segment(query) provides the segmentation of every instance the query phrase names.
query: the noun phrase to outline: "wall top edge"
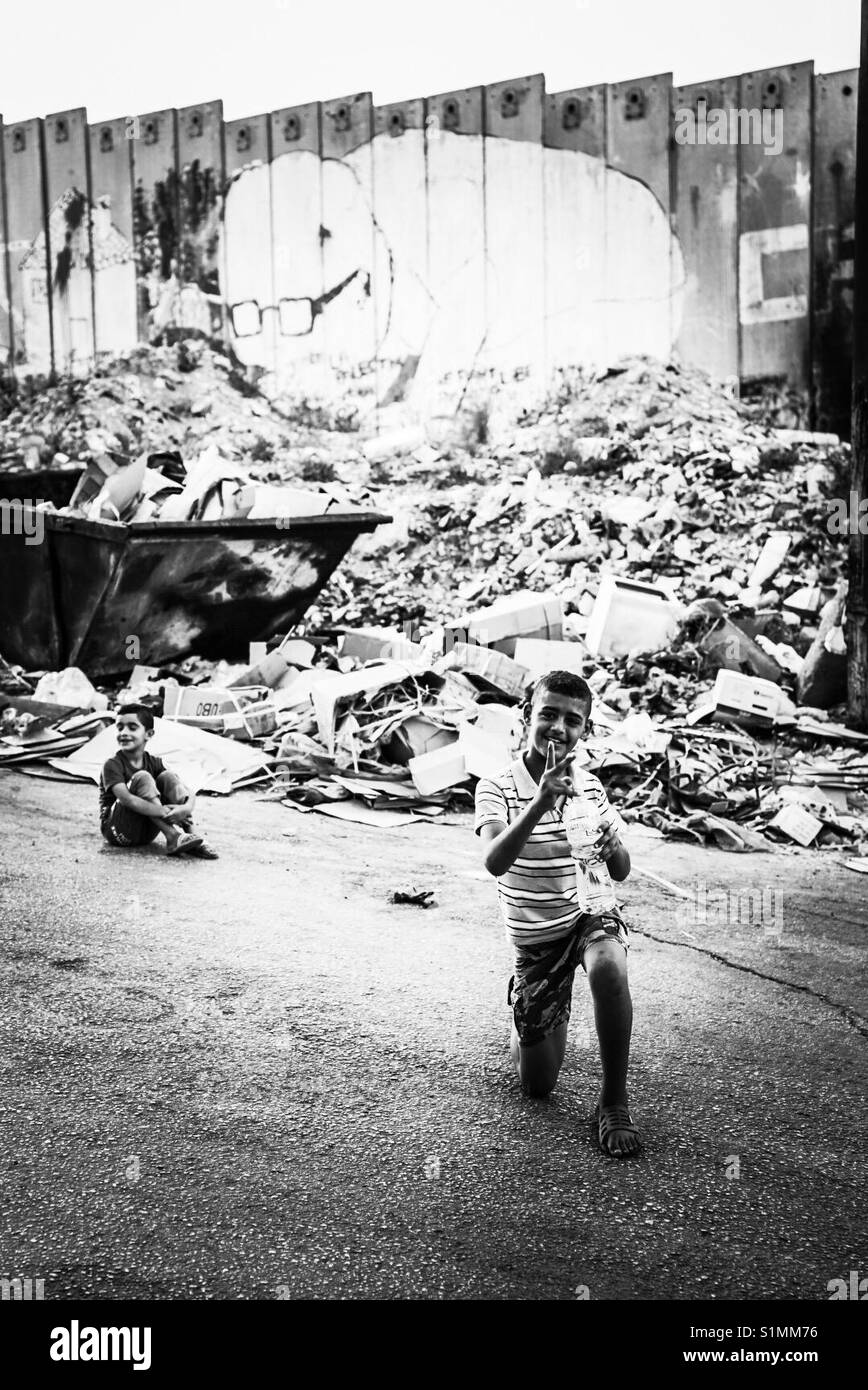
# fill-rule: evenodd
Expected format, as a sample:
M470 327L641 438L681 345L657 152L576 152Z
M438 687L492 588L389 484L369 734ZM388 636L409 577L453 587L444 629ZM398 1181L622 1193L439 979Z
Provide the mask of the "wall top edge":
M673 74L669 72L664 72L638 75L611 83L601 84L610 90L634 85L640 83L650 83L654 82L667 83L671 86Z
M740 75L745 78L759 76L767 73L784 72L794 73L809 70L813 73L814 67L813 59L808 59L797 62L778 64L759 69L746 71Z
M345 93L324 100L320 103L323 107L328 106L332 106L337 103L356 102L361 102L370 101L373 105L373 99L371 91L359 91L361 92ZM318 103L309 103L309 105L314 105Z
M85 122L87 121L86 106L79 107L56 111L46 114L43 119L48 122L59 117L80 116L84 117Z
M801 72L808 68L816 79L837 80L852 79L859 71L858 66L824 72L815 72L813 58L796 62L776 64L768 67L736 73L714 75L706 79L677 84L672 83L672 72L667 72L635 76L608 83L589 84L550 92L544 88L544 95L555 98L600 91L643 83L668 81L679 92L739 79L746 79L770 72ZM319 105L333 105L338 102L371 99L372 104L381 108L407 106L421 100L435 101L461 95L475 94L506 84L540 78L545 81L543 72L501 79L496 82L437 92L386 103L374 103L372 93L368 91L340 95L321 102L308 102L277 108L277 111L299 110ZM24 118L14 121L2 118L7 128L28 126L35 121L47 121L57 117L82 113L90 129L108 126L137 114L140 119L155 116L166 116L178 111L190 111L198 108L223 107L221 98L177 107L141 112L127 112L113 117L87 121L87 108L82 106ZM252 121L277 112L266 112L253 115L241 115L224 119L225 125Z

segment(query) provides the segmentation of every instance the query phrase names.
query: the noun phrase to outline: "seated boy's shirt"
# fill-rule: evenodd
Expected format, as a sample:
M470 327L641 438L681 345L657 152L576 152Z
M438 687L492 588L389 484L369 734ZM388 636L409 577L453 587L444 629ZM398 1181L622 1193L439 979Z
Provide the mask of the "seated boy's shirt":
M570 933L582 914L612 911L617 905L613 885L605 863L589 867L574 860L558 809L543 814L513 865L497 879L500 904L509 938L517 944L545 943ZM476 789L476 812L474 828L477 835L484 824L499 822L511 825L537 795L538 787L520 758L495 777L480 779ZM573 775L582 794L597 804L602 829L614 826L620 835L624 830L622 819L611 805L598 778L578 768Z
M123 753L119 751L105 762L101 773L99 795L99 814L101 826L106 822L116 801L112 787L122 781L127 787L136 771L147 771L155 779L167 770L162 760L146 751L143 754L143 763L141 769L133 767Z

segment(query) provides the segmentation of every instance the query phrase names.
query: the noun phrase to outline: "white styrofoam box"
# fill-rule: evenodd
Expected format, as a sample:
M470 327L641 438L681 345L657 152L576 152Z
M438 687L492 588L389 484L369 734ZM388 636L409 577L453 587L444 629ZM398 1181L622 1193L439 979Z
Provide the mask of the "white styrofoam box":
M717 674L713 694L716 709L752 714L756 717L773 720L784 706L785 692L773 682L721 668Z
M525 666L534 680L547 673L556 670L565 670L579 675L583 675L583 667L588 655L584 644L576 642L558 641L522 637L517 640L513 659L521 665Z
M408 766L415 787L423 795L433 794L464 781L467 775L464 756L457 742L411 759Z
M586 647L594 655L604 658L626 654L635 650L653 650L666 645L675 633L680 609L658 586L640 583L607 573L603 575L585 638Z

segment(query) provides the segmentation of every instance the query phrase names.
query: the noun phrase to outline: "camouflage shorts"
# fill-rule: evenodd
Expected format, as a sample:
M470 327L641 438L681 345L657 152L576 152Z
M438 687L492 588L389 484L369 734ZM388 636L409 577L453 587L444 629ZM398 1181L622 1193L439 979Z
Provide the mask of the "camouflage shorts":
M534 946L515 945L515 973L509 981L508 1002L512 1007L515 1024L521 1042L528 1045L541 1041L569 1019L575 971L580 964L584 969L584 951L591 943L611 936L628 949L626 924L617 909L599 914L583 914L570 934L555 941Z

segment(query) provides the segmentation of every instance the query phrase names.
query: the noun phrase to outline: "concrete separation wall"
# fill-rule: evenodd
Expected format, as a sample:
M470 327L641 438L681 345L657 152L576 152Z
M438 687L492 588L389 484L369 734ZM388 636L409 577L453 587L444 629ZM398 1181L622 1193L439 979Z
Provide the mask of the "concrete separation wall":
M220 101L88 125L83 108L0 128L0 365L21 375L85 372L97 358L184 327L226 339L242 362L274 373L280 386L312 393L345 390L373 408L403 399L428 414L455 409L469 377L547 377L555 368L608 363L627 353L674 354L726 381L782 383L800 393L815 427L847 432L852 341L853 187L857 77L854 71L815 76L808 62L674 89L669 74L548 94L542 74L380 106L365 92L224 123Z

